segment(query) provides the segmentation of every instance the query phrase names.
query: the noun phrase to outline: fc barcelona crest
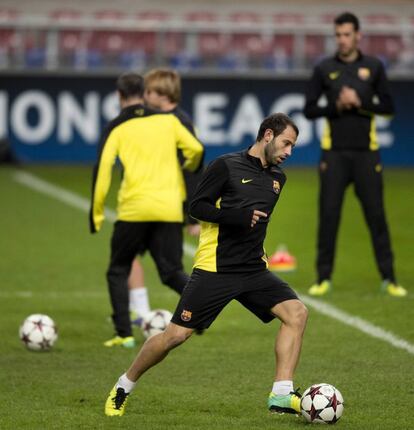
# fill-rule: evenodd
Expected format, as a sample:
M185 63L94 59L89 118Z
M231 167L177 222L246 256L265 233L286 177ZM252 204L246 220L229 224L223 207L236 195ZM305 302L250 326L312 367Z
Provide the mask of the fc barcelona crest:
M277 194L281 193L280 192L280 183L278 181L274 180L273 181L273 191Z
M370 77L371 73L369 68L361 67L358 70L358 75L361 80L368 80Z
M190 321L192 316L192 312L187 310L183 310L181 316L182 321L186 322Z

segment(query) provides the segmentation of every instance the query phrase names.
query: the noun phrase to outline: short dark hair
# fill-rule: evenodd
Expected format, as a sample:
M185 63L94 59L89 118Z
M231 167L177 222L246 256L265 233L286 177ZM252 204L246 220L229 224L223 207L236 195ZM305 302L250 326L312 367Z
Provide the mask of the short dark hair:
M267 129L271 129L276 137L282 133L289 125L293 128L297 136L299 135L299 131L297 126L294 122L288 115L281 113L274 113L265 118L262 122L259 129L256 141L262 140Z
M344 12L336 17L334 21L335 26L336 25L341 25L347 23L349 23L353 24L354 28L355 31L359 31L360 27L359 18L358 20L357 16L350 12Z
M142 76L138 74L130 72L128 72L119 76L116 83L116 87L120 94L122 98L127 99L131 97L138 97L142 98L144 91L144 80Z

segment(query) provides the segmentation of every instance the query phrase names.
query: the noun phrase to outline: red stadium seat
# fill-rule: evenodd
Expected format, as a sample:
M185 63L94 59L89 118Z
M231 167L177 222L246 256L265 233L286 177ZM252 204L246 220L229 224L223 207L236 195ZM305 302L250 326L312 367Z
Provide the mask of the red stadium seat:
M272 15L272 21L276 26L276 28L282 28L284 32L283 33L274 35L273 40L273 53L272 57L268 58L265 63L267 68L285 72L292 68L292 63L294 47L294 38L295 28L302 26L305 22L305 17L303 13L290 12L282 12L280 13L276 13Z
M125 33L125 36L128 40L128 46L130 50L135 51L143 51L147 55L154 55L156 51L157 45L157 33L148 31L142 32L133 31Z
M397 20L396 19L393 15L383 13L380 13L376 14L369 14L364 16L364 22L365 22L371 25L376 25L380 26L385 24L386 25L392 25L396 24Z
M242 23L249 24L249 23L254 24L260 23L262 20L262 15L252 11L242 11L238 12L234 12L229 14L228 17L229 21L232 22Z
M77 50L81 46L82 38L82 34L83 34L81 30L64 30L59 32L59 50L65 52L71 52Z
M325 37L321 35L305 35L305 57L312 63L319 58L325 53Z
M72 9L58 9L50 11L49 16L54 22L62 22L75 21L82 17L82 12L78 10Z
M273 41L272 44L274 48L277 48L283 50L288 56L292 56L293 54L294 42L294 38L293 34L278 34L273 37Z
M47 30L29 30L24 33L23 44L26 50L27 49L38 48L44 48L46 45Z
M240 53L251 55L262 55L269 47L261 33L246 33L242 31L230 35L230 41L231 49ZM228 15L229 21L244 24L259 24L262 20L262 16L256 12L250 11L243 11L239 12L234 12Z
M301 25L305 22L305 18L303 14L299 13L276 13L272 15L272 19L273 23L283 25Z
M194 61L198 61L199 64L203 64L206 66L212 66L216 62L218 57L225 54L227 50L228 41L228 37L218 32L210 32L202 30L196 34L197 44L196 53L193 53L192 57ZM216 22L220 19L217 13L209 11L191 11L184 15L184 19L189 23L197 24L201 25L205 24L207 26L213 22Z
M160 22L164 22L171 18L170 14L162 10L147 10L145 11L141 11L139 12L135 15L138 20L151 21Z
M164 55L168 56L172 56L184 51L186 47L186 34L182 32L168 32L163 35L164 36L163 47L163 51Z
M332 13L325 13L319 16L319 21L324 24L329 24L333 25L334 23L334 21L338 14L336 13Z
M119 21L125 19L127 15L125 13L118 10L112 9L107 9L105 10L99 10L94 13L94 18L98 20L99 22L106 21Z
M239 52L243 52L251 57L259 57L271 53L273 49L272 39L264 37L261 33L241 33L231 35L231 48Z
M193 11L184 15L184 19L189 22L194 23L209 23L213 22L218 21L219 18L217 14L213 12L207 11Z
M226 34L220 33L201 33L198 38L198 48L199 54L203 57L214 57L225 54L228 50L230 46L230 36Z
M266 69L283 72L290 70L292 66L292 59L294 43L294 38L293 34L277 34L272 37L271 48L271 55L266 55L263 61L263 64Z
M16 32L14 29L0 29L0 46L7 51L11 51L15 49L17 41Z
M85 50L87 41L86 34L81 30L63 30L58 33L58 48L59 62L64 66L73 66L76 54L82 50Z
M91 62L100 62L106 66L115 67L119 65L122 57L125 53L132 52L139 49L134 49L132 36L128 32L118 31L109 31L105 30L103 31L94 31L91 35L88 45L88 54Z
M92 49L99 51L104 54L115 53L120 52L128 48L128 39L123 32L115 31L94 31L91 35L88 46Z
M404 48L402 39L400 35L370 35L364 37L365 41L365 46L366 52L372 55L377 56L387 61L393 61L397 60L401 53Z
M8 23L16 19L20 15L20 11L14 8L0 7L0 22L6 22Z
M22 45L24 49L25 63L26 66L32 68L40 68L44 66L46 61L46 52L47 30L27 30L23 36Z

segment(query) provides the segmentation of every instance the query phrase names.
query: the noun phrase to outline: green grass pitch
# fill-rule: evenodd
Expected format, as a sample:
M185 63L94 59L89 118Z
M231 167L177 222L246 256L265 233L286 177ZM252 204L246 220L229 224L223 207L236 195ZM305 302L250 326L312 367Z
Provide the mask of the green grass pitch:
M15 169L2 167L0 171L1 210L0 259L1 286L0 291L0 429L198 429L202 430L255 429L298 429L309 428L300 417L270 415L266 409L266 400L272 384L274 368L273 345L279 322L264 325L237 303L230 304L204 336L195 336L144 377L131 397L124 418L107 418L103 411L105 399L117 378L129 365L136 351L104 348L101 343L113 335L113 328L107 320L110 308L105 279L111 231L111 223L105 223L103 231L94 236L89 235L87 213L32 190L14 181ZM345 414L336 425L338 429L413 429L414 379L414 356L409 353L311 309L300 362L295 377L295 385L304 389L313 383L328 382L338 387L345 399ZM386 297L379 293L380 280L375 265L369 238L360 207L351 188L347 192L338 242L333 293L321 300L397 335L413 345L414 341L413 281L414 271L412 262L414 237L412 188L414 172L409 170L386 169L384 174L387 212L400 283L409 289L409 296L403 300ZM298 258L298 270L281 276L300 294L305 294L314 278L317 190L317 175L314 169L287 168L288 181L269 226L266 248L270 255L281 242ZM30 313L47 313L58 323L60 338L52 351L45 353L27 352L17 337L18 327ZM89 199L91 171L89 167L36 166L24 170ZM152 307L173 310L178 297L159 283L152 260L145 258L144 263ZM108 202L109 207L115 208L115 194L112 189ZM144 337L136 330L136 339L141 345ZM192 259L185 257L185 265L190 271Z

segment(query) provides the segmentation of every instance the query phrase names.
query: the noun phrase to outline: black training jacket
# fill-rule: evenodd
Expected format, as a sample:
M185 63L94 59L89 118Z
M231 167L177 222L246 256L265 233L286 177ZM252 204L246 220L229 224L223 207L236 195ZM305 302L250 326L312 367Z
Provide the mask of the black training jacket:
M185 189L186 193L184 205L184 212L185 224L197 224L198 222L193 218L189 214L189 203L193 198L196 187L200 180L203 170L203 159L200 163L200 166L196 172L191 172L183 169L183 175L185 183ZM188 130L196 137L197 137L196 131L189 115L183 110L178 106L169 113L173 113ZM183 155L179 151L179 157L181 164L185 161Z
M210 164L202 177L190 206L190 215L201 221L201 231L198 249L195 258L194 268L215 272L243 272L267 269L267 258L263 245L269 220L286 180L284 172L275 164L263 169L260 159L249 155L247 151L223 155ZM259 210L268 214L268 218L261 218L255 226L251 228L251 222L254 210Z
M327 150L378 150L375 120L375 115L391 115L395 112L384 68L379 59L359 53L358 58L352 63L343 62L337 55L323 60L315 67L312 78L308 84L306 92L306 101L304 110L305 116L309 119L323 117L327 118L321 141L321 148ZM356 91L361 100L361 107L339 113L335 103L343 86L349 86ZM321 95L325 95L328 103L324 106L317 105Z

